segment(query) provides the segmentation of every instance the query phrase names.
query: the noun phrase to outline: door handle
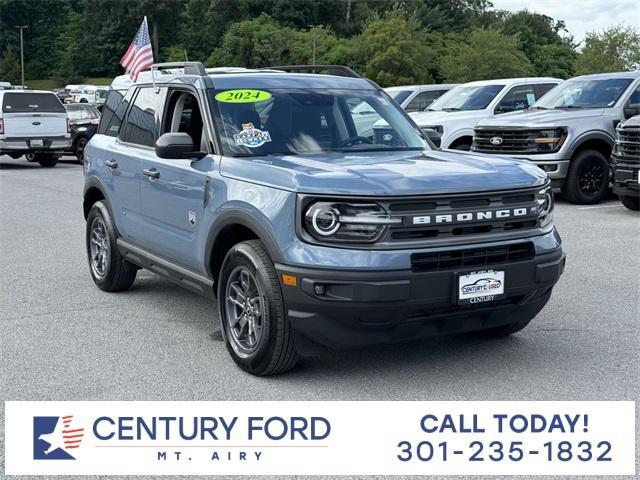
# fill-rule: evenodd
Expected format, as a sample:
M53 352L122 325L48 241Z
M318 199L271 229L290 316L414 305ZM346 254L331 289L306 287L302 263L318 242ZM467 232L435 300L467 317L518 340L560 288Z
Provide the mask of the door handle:
M108 160L104 162L106 166L112 169L118 168L118 164L117 161L113 160Z
M150 178L151 179L156 179L160 177L160 173L157 169L153 168L149 169L144 169L143 171L144 175Z

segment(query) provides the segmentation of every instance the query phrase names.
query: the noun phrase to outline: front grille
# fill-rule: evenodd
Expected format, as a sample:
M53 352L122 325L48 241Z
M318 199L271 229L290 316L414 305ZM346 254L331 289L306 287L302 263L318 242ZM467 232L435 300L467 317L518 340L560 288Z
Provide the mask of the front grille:
M478 127L474 129L474 137L472 145L472 150L479 153L526 154L533 154L550 153L554 151L553 145L537 144L533 141L539 137L541 129L529 129L521 128L511 129ZM498 144L490 142L493 139L500 139Z
M615 159L619 161L623 161L640 162L640 127L624 127L624 126L617 129L617 138L613 152Z
M534 258L535 254L534 245L530 242L519 243L494 247L455 250L427 253L416 253L411 256L412 271L417 272L434 272L462 268L482 268L502 264L529 260Z
M390 200L385 202L379 202L393 218L402 218L402 223L391 225L382 240L391 244L404 243L425 244L430 240L436 243L442 239L461 240L470 236L516 233L539 228L537 193L540 188L521 191L511 191L496 193L457 195Z

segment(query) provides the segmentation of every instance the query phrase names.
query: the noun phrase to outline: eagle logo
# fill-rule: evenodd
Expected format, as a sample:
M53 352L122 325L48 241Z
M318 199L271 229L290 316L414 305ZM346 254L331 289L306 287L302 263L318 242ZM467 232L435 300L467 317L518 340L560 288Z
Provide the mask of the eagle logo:
M45 459L76 459L73 455L81 445L84 435L84 428L73 425L73 415L68 415L59 417L34 417L34 459L38 460Z

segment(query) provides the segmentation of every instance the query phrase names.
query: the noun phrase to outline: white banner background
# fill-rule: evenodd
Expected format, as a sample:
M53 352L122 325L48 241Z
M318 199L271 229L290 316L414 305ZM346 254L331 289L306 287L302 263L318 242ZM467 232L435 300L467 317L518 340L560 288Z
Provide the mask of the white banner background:
M209 475L359 475L635 475L635 402L382 402L5 402L5 474L12 475L96 474ZM171 440L99 440L93 433L93 422L103 416L112 417L211 417L238 417L230 439L184 441L174 429ZM75 460L34 460L34 416L73 416L73 425L84 427L85 433L80 447L72 451ZM325 417L331 424L331 434L324 440L269 440L259 430L255 439L248 440L248 417L272 417ZM587 432L581 416L573 434L556 431L515 433L508 429L499 434L495 414L518 415L543 415L549 420L555 415L588 415ZM459 431L459 416L463 414L466 428L473 426L473 415L477 415L477 424L485 432L467 433L454 432L426 433L420 429L421 418L428 414L441 418L451 414ZM433 458L425 462L417 458L415 448L421 441L429 441L434 448ZM558 460L558 442L571 443L572 459L565 461ZM507 458L512 442L522 442L523 458L517 462ZM397 445L403 441L411 442L413 457L409 462L400 461L397 455L406 456ZM579 442L590 442L593 459L581 462L577 457L587 445L578 446ZM489 455L499 458L490 444L497 441L504 445L503 458L499 461L490 460ZM611 442L610 461L596 461L607 445L597 446L601 442ZM102 435L118 429L103 421L98 428ZM468 460L481 445L473 441L482 443L481 461ZM443 462L441 442L447 443L447 460ZM551 442L552 461L548 460L546 442ZM428 455L428 446L424 443L420 451L424 459ZM167 452L166 460L158 460L158 452ZM246 460L240 460L240 452L245 452ZM221 460L211 460L215 452ZM179 461L174 452L181 452ZM427 425L437 425L433 419Z

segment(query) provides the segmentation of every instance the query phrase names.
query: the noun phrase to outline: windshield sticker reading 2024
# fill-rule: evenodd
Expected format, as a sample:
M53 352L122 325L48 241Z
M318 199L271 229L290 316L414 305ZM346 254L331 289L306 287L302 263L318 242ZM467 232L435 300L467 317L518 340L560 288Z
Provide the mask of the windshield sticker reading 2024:
M252 103L264 101L269 99L272 97L271 93L262 90L246 89L238 89L236 90L230 90L219 93L215 96L216 101L226 103Z

